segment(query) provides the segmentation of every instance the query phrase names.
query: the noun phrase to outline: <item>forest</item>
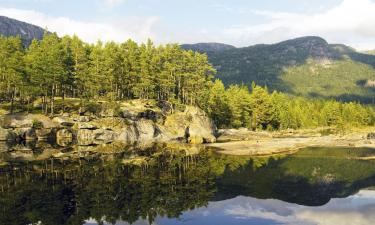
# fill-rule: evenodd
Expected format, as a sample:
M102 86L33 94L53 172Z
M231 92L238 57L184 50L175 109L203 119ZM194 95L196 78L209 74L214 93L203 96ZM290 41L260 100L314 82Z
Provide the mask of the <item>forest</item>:
M80 99L81 104L98 101L117 102L132 99L145 99L170 102L174 105L181 104L195 105L205 110L219 128L235 128L244 127L256 130L262 129L266 130L293 129L333 126L343 127L350 126L364 126L375 125L375 113L372 107L353 102L345 103L332 100L314 98L295 97L275 91L270 93L267 88L254 84L250 87L243 85L232 85L227 87L219 80L214 79L216 70L209 62L207 55L189 50L182 50L178 44L170 44L155 46L150 39L147 43L139 44L131 40L121 43L112 42L91 44L85 43L76 36L65 36L61 38L54 33L46 32L42 40L33 40L29 47L23 47L20 37L0 37L0 106L9 108L9 114L28 110L35 105L35 101L40 101L41 112L51 115L62 112L55 109L55 101L72 98Z

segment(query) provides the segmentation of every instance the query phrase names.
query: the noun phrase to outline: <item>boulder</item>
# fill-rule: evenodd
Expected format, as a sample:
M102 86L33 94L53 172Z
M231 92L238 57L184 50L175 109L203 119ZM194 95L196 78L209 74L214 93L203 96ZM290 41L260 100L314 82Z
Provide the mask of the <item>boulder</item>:
M370 139L375 139L375 133L373 132L367 134L367 139L372 140Z
M52 133L51 129L41 128L42 129L37 129L35 130L36 134L38 140L47 140L51 135L51 131Z
M157 105L161 110L163 115L165 115L172 114L173 112L173 105L167 101L159 101L157 104Z
M54 117L52 121L56 123L60 126L65 127L71 127L76 123L73 120L68 117Z
M119 135L113 131L109 130L100 129L94 130L82 129L77 131L77 141L78 145L83 145L83 146L87 145L100 144L110 143L116 140L117 140Z
M92 145L94 143L93 141L95 138L94 132L92 130L82 129L83 130L78 130L77 135L77 141L78 145Z
M16 135L13 131L6 129L0 127L0 141L14 141L16 139Z
M137 130L138 136L138 141L141 142L149 142L154 140L155 134L155 127L153 121L144 119L142 119L140 120L135 122L136 132Z
M34 128L17 128L16 127L15 132L19 138L21 138L23 140L36 140L37 138L36 132Z
M118 138L118 134L116 132L109 130L105 130L99 129L101 130L96 130L94 131L95 135L95 144L103 144L110 143L114 141Z
M207 117L203 111L198 108L194 107L188 107L187 110L187 120L191 122L190 123L188 127L186 129L185 137L187 138L187 142L190 143L195 144L208 143L212 143L216 141L215 132L215 126L211 120L211 119Z
M0 141L0 154L2 152L6 152L10 150L8 143L5 141Z
M77 122L89 122L91 121L91 117L90 116L86 116L82 115L84 116L77 116L73 117L73 120Z
M77 127L75 128L80 129L87 129L92 130L97 129L97 126L94 125L90 123L86 122L79 122L78 124L77 122Z
M59 145L64 147L67 146L73 142L73 133L68 129L61 129L56 132L56 143Z
M126 128L124 128L119 132L118 141L124 142L125 143L132 144L138 141L138 133L135 127L136 126L131 125Z
M212 143L216 141L216 139L211 130L207 129L206 128L206 127L199 126L196 124L191 124L186 130L186 135L185 135L187 139L187 143L193 144Z
M107 108L103 107L99 114L99 116L103 118L110 117L114 117L115 113L115 110L111 108Z
M160 119L161 117L161 115L154 111L149 109L148 109L143 112L138 113L137 118L141 118L149 120L156 121Z
M33 126L33 120L29 118L19 119L15 118L11 118L8 125L6 125L7 127L12 128L29 128Z

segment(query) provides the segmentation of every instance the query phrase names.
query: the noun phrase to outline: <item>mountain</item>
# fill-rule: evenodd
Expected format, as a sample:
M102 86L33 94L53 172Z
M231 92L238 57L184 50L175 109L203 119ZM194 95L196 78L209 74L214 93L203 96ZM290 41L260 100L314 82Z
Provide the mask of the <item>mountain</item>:
M365 103L374 103L375 99L375 55L360 53L347 46L339 44L330 44L322 38L312 36L294 39L270 45L263 44L247 47L226 49L219 51L205 51L209 57L210 62L214 65L218 72L216 77L222 80L226 85L235 84L245 84L250 86L253 81L259 85L266 86L271 90L276 90L285 92L299 96L312 97L333 98L344 101L359 101Z
M6 36L20 36L22 39L25 46L29 45L33 39L42 39L45 30L43 28L30 24L13 19L4 16L0 16L0 34Z
M195 44L184 44L180 47L186 50L191 50L199 52L208 53L214 53L223 51L228 50L235 49L235 47L234 46L220 43L199 43Z

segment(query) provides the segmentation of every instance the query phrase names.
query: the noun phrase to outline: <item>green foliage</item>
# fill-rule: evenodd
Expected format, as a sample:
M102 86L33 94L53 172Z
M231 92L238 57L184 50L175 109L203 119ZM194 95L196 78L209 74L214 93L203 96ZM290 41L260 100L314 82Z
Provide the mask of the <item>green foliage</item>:
M250 87L253 81L262 86L266 86L272 91L282 91L296 96L313 97L318 97L326 99L334 99L347 102L352 101L358 101L362 103L374 103L374 87L365 85L367 81L371 81L375 80L375 56L367 54L360 53L344 45L330 45L324 40L318 37L305 37L270 45L258 45L242 48L236 48L220 51L208 51L209 61L218 69L217 74L217 78L221 79L226 86L234 84L244 84Z
M44 127L43 123L41 121L34 119L32 122L32 127L35 129L40 129Z
M253 84L251 92L244 86L232 85L226 89L220 80L216 80L209 94L206 110L216 123L218 127L235 127L233 128L246 127L255 130L299 129L304 128L312 128L328 126L343 129L350 126L354 127L369 126L375 124L375 112L371 107L352 102L348 103L343 103L333 100L316 100L300 97L293 97L282 93L274 92L270 95L267 89Z
M308 97L333 98L342 101L359 101L363 103L374 103L374 88L371 84L371 81L375 80L375 70L373 66L347 59L346 60L332 61L327 64L321 64L312 60L302 65L290 67L281 74L280 79L289 87L291 92L296 93L301 96Z
M101 100L113 102L120 100L140 98L145 99L165 100L182 104L200 105L204 102L208 87L212 84L211 79L215 71L208 62L207 56L202 54L183 50L177 45L155 46L150 40L145 44L139 45L131 40L121 43L109 42L105 44L98 42L92 45L85 43L76 36L59 38L56 34L46 32L42 41L34 40L28 48L24 50L20 38L12 38L0 37L0 99L9 102L17 101L21 103L30 102L38 98L42 98L42 111L53 114L55 110L65 110L64 106L57 109L55 99L78 98L82 100Z

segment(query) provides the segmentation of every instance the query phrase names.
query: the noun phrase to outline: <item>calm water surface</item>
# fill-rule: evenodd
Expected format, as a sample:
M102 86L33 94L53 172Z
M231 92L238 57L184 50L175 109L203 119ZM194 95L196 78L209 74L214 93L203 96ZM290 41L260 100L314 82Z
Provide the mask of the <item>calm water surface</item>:
M332 224L336 225L355 224L375 224L375 161L362 159L364 157L375 156L375 149L325 148L307 148L295 154L262 158L220 155L211 150L198 147L158 145L140 148L122 146L118 144L111 145L82 147L78 146L62 147L41 143L30 145L15 145L3 147L0 153L0 224L136 224L156 224L160 225L181 224L191 225L220 224Z

